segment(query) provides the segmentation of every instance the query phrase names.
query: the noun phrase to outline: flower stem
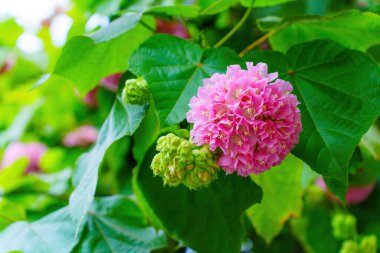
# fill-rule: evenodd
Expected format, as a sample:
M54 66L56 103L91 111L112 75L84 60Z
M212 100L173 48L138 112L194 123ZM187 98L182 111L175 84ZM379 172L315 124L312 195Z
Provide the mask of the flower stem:
M248 8L239 22L234 26L232 30L228 33L220 40L214 45L214 48L217 48L224 44L230 37L234 35L239 28L245 23L251 13L254 0L252 0L250 7Z
M239 55L240 57L244 56L247 53L252 50L273 35L284 28L289 25L289 23L285 23L281 25L265 34L261 37L253 42L244 49Z

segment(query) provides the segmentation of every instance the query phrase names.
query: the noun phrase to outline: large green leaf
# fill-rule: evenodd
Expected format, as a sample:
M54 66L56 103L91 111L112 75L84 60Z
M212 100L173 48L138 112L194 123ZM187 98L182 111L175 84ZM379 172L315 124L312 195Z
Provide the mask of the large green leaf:
M69 214L68 208L64 208L47 216L42 219L32 223L24 222L18 222L14 223L4 230L0 235L0 253L6 253L12 251L20 250L24 253L69 253L75 245L74 235L76 227Z
M155 104L161 125L168 125L175 124L185 119L186 112L189 110L188 104L191 97L196 94L198 87L203 85L203 78L206 78L216 72L225 72L227 65L240 63L241 61L234 51L225 48L215 49L202 49L197 44L167 35L157 35L142 44L140 48L134 53L130 59L130 68L132 72L138 76L143 76L148 82Z
M89 207L94 198L98 177L98 169L107 149L109 148L111 144L125 136L131 136L139 126L145 114L146 106L134 105L127 105L122 102L120 97L118 97L115 102L108 117L101 128L97 142L91 151L83 155L78 159L77 168L80 180L76 188L70 197L70 212L74 220L81 225Z
M307 163L315 170L323 175L331 189L343 199L347 186L347 167L355 148L362 136L369 128L380 113L380 73L379 68L370 57L361 52L347 49L331 41L315 41L294 46L286 52L286 56L280 53L274 52L251 53L244 59L248 61L268 63L270 71L279 71L279 77L290 81L299 100L302 117L303 132L301 134L299 143L292 152Z
M102 78L113 73L125 71L128 66L128 60L133 51L145 40L152 34L152 31L145 26L138 22L141 15L137 13L125 15L114 21L108 26L96 32L89 36L77 36L68 41L64 48L53 73L64 77L72 81L83 95L97 84ZM154 27L154 22L152 18L144 18L143 21L147 24Z
M154 228L148 226L146 222L143 214L137 205L131 200L122 196L111 196L113 197L102 198L94 202L88 213L87 226L84 231L84 235L77 249L78 252L85 253L99 253L104 252L123 253L127 252L142 253L148 253L152 250L166 246L166 239L162 231L157 232Z
M291 155L289 155L281 164L261 174L252 176L253 180L262 188L264 194L262 202L260 204L256 204L247 210L247 215L254 226L257 233L265 239L267 243L270 243L275 236L280 232L286 222L289 218L299 216L302 208L302 196L303 190L301 180L304 164L302 161Z
M172 237L178 240L182 240L186 245L201 253L231 253L240 252L241 243L244 237L243 215L245 210L253 204L260 201L262 193L259 187L248 178L239 177L235 175L224 175L224 173L220 173L220 178L211 184L210 188L205 188L196 191L192 191L182 185L176 188L163 186L162 178L154 177L150 168L150 164L155 153L154 146L148 152L142 164L135 173L134 182L135 191L138 197L139 202L152 220L163 227Z
M317 39L331 39L347 47L364 51L372 46L380 43L380 16L377 14L369 12L361 12L356 10L352 10L332 17L323 17L305 20L292 23L289 26L270 37L270 42L274 50L285 51L292 46L300 43Z
M17 203L10 201L4 197L0 197L0 231L2 230L10 224L17 221L24 220L26 219L26 215L25 210L23 206Z

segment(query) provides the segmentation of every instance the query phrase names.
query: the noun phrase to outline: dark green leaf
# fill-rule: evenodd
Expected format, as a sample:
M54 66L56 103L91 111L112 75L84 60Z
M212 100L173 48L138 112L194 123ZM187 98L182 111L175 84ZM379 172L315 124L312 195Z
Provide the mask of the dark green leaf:
M203 10L201 12L202 15L213 15L220 12L225 10L236 4L239 1L237 0L223 0L209 1L205 0L207 1L202 1L208 6L204 6Z
M281 4L288 2L296 1L294 0L254 0L254 7L260 7L271 6ZM240 0L240 1L242 5L247 7L251 5L252 0Z
M260 201L262 193L259 187L248 178L239 177L235 175L225 175L221 171L219 179L212 183L210 187L196 191L192 191L182 185L176 188L163 186L162 178L154 177L150 168L150 164L155 153L153 146L148 152L142 164L135 175L134 184L139 201L152 220L163 227L172 237L178 240L182 240L186 245L199 252L216 253L234 253L240 252L241 243L244 237L243 215L245 210L251 205Z
M216 72L225 72L228 65L233 64L237 64L241 62L238 56L232 50L224 48L214 49L202 49L196 44L168 35L156 35L144 43L132 56L130 60L130 68L132 72L138 76L143 76L148 82L155 104L161 125L169 125L178 123L185 119L186 112L189 110L188 104L192 96L195 95L199 86L203 85L203 78L206 78Z
M275 52L252 53L245 58L248 61L268 63L270 71L279 71L279 77L291 82L294 88L294 92L300 102L303 130L300 137L300 141L293 151L299 157L324 176L331 190L343 199L347 188L347 170L349 161L362 136L369 128L380 112L380 74L379 67L373 62L371 58L361 52L347 49L331 41L316 41L293 46L285 55Z

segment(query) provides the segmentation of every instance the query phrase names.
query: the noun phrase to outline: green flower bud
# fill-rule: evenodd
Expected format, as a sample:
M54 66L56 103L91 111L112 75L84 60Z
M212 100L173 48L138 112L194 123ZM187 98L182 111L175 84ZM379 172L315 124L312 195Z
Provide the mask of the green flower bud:
M359 247L357 243L353 241L349 240L348 240L344 242L339 252L340 253L364 253L362 252L361 252Z
M171 133L170 133L165 136L160 137L157 142L156 149L159 153L152 160L151 168L155 176L162 176L165 185L176 186L182 183L191 189L198 189L202 187L208 186L211 182L217 178L217 174L219 167L215 165L215 160L212 152L206 146L202 147L193 146L190 141L179 137Z
M374 235L371 235L363 237L360 244L360 248L362 253L376 253L377 251L377 237Z
M127 104L137 105L146 104L149 102L149 88L147 82L142 78L139 78L135 79L130 79L126 81L125 86L122 92L122 97L123 101Z
M347 214L335 214L332 220L333 234L335 238L343 240L354 238L356 234L356 219L354 216Z

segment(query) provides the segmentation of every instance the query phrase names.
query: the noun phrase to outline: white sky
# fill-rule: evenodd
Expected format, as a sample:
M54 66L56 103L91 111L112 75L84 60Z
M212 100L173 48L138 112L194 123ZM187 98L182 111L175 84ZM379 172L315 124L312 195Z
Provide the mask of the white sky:
M40 51L42 48L42 42L35 36L35 32L37 32L43 20L51 16L55 10L57 6L69 6L70 0L0 0L0 21L8 19L10 17L14 17L18 23L24 27L26 31L19 39L17 44L20 49L27 52L32 53ZM54 43L58 46L60 46L64 44L68 30L72 23L71 18L66 15L62 14L55 18L51 26L51 32Z

